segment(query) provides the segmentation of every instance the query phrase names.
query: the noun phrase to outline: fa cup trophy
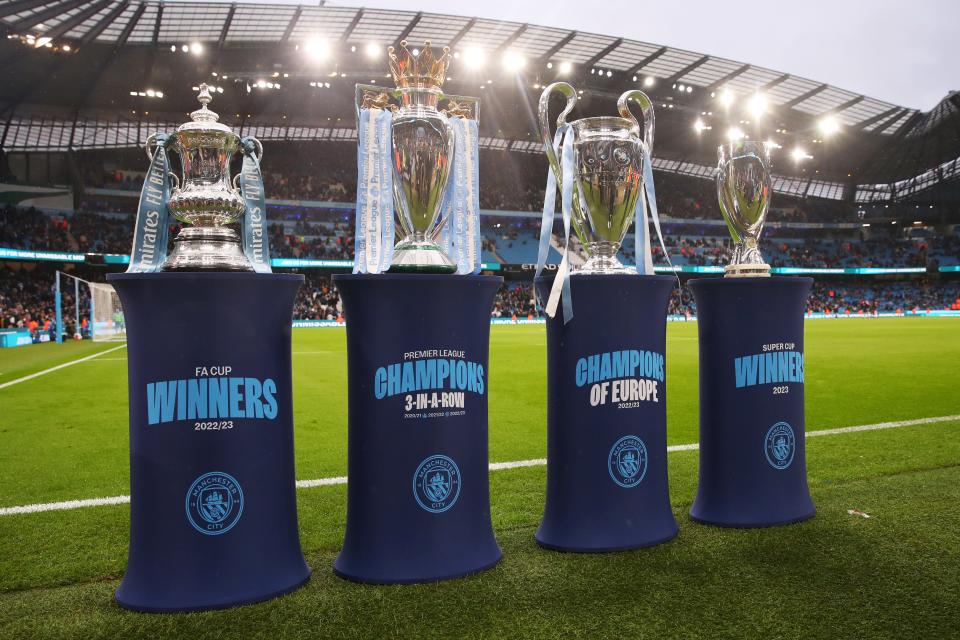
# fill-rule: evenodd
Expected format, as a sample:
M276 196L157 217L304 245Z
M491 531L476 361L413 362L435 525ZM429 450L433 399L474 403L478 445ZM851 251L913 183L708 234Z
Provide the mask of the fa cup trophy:
M244 252L238 232L227 226L239 222L249 213L238 182L240 173L231 180L229 163L232 157L241 147L241 138L227 126L218 122L219 115L207 108L212 99L208 85L201 84L198 99L202 106L191 114L191 121L180 126L168 142L156 134L147 139L147 156L153 159L156 145L165 143L179 155L183 173L182 181L171 173L174 185L166 208L174 218L186 224L175 239L173 252L162 266L162 271L254 271L254 267ZM264 240L265 211L254 211L259 235L254 242ZM253 138L248 141L253 145L257 164L262 156L262 145Z
M573 193L571 211L572 228L587 251L588 259L574 274L612 274L633 273L619 262L617 255L624 238L634 219L639 197L643 197L644 181L644 154L649 158L652 151L654 128L654 112L651 100L640 90L623 92L618 101L619 117L589 117L567 123L566 116L577 104L577 93L570 84L558 82L545 87L539 102L539 125L550 166L562 192L568 179L573 181ZM557 128L569 127L573 146L566 153L572 153L572 158L558 158L549 124L548 108L551 95L555 90L566 97L566 106L557 119ZM629 100L635 100L641 105L643 120L642 135L640 125L628 106ZM642 249L638 246L636 250L640 261Z
M717 188L720 207L735 245L730 264L725 267L725 277L768 277L770 268L764 261L758 249L758 242L769 207L771 182L769 150L763 142L739 140L718 146Z
M436 58L429 41L418 51L409 49L406 41L401 41L398 49L388 48L389 65L396 87L393 91L370 85L357 85L358 131L359 142L356 271L374 273L384 270L412 273L471 273L479 268L479 219L477 191L477 119L479 103L476 99L444 95L441 90L451 58L448 47ZM395 209L401 238L393 247Z

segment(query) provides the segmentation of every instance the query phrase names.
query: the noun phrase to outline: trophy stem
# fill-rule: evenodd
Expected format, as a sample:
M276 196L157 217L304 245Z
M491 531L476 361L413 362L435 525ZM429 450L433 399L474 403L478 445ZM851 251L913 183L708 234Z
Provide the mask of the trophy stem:
M725 277L770 277L770 266L764 262L758 248L756 240L750 237L746 237L737 244L730 264L725 267Z
M588 259L580 268L573 271L570 275L618 275L635 273L620 262L617 256L621 243L599 242L586 244Z
M184 227L174 241L174 248L169 258L162 268L163 271L219 271L252 272L253 268L242 249L238 233L233 229L222 227Z

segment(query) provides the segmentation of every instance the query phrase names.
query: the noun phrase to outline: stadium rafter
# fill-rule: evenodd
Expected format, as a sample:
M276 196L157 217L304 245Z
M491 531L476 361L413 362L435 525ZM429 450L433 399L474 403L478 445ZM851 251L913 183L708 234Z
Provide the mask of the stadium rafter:
M840 183L852 202L857 185L891 184L915 178L960 157L960 117L953 94L927 113L801 77L719 57L615 36L476 17L352 7L233 2L137 0L0 0L0 65L11 79L0 87L0 146L5 151L59 148L51 142L61 134L42 131L42 124L68 120L82 128L69 134L70 149L112 145L86 140L84 122L138 122L138 129L155 120L180 120L194 103L192 86L212 78L224 91L217 101L223 119L247 125L335 130L352 118L352 84L377 82L386 73L382 50L404 39L451 45L456 55L478 49L491 58L508 50L527 61L513 83L458 62L447 84L453 93L480 94L487 105L481 133L494 148L525 149L538 137L530 110L544 84L565 78L584 91L580 109L585 115L608 113L615 97L628 88L643 88L657 104L658 156L667 161L707 167L714 163L714 147L738 121L721 106L721 97L734 96L738 112L753 93L762 93L769 105L767 134L784 149L776 168L787 178ZM825 118L842 127L833 140L826 140L817 129ZM326 58L309 60L310 45L322 40ZM802 150L813 156L808 162L790 162L788 154ZM162 100L143 99L148 88L163 96ZM380 57L366 54L370 44ZM300 138L296 132L277 138Z

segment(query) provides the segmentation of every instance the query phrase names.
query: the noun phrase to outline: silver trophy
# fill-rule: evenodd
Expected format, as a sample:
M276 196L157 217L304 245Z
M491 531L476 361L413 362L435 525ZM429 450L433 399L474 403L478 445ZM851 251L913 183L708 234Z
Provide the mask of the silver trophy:
M617 104L620 117L591 117L570 122L573 138L574 167L573 175L572 228L588 253L588 260L574 274L613 274L634 273L621 264L617 256L624 238L634 220L637 200L642 195L643 143L652 154L654 127L654 114L652 102L642 91L633 90L622 93ZM539 102L539 125L550 166L561 189L563 180L560 163L553 147L553 134L550 130L548 108L551 94L556 91L566 96L566 106L555 121L558 128L566 124L566 116L577 104L577 92L568 83L558 82L545 87ZM633 99L641 105L643 123L642 138L640 125L627 105Z
M438 219L450 176L455 144L453 127L448 118L456 116L477 119L480 102L475 98L445 95L441 90L451 58L449 47L444 47L441 57L435 56L428 40L415 56L404 39L397 48L388 47L389 64L396 88L388 91L374 85L357 85L357 107L387 109L392 110L392 165L394 201L401 237L394 250L389 272L438 273L456 273L457 265L437 242L446 219L438 225ZM443 101L446 108L438 108Z
M235 180L231 181L229 163L239 147L240 138L227 126L218 122L218 115L206 107L212 100L208 85L200 84L198 99L202 106L191 114L191 121L180 126L175 134L172 147L180 158L183 175L182 182L174 173L175 183L168 205L168 211L178 220L191 226L184 226L175 239L173 251L162 267L163 271L254 271L243 250L237 231L227 226L238 222L244 216L245 204ZM155 137L151 136L146 142L147 153L152 159ZM262 145L256 140L258 158L262 156Z
M758 248L758 242L770 204L771 181L769 149L763 142L739 140L718 146L717 188L720 207L735 245L730 264L725 267L725 275L729 277L769 276L770 266L764 262Z

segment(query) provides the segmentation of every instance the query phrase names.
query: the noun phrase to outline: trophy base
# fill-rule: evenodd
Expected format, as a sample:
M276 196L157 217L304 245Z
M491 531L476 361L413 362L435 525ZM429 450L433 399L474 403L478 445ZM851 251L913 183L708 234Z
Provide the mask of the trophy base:
M571 276L578 275L636 275L636 270L624 266L618 259L615 254L611 255L592 255L588 259L581 267L571 271Z
M392 261L388 273L451 274L457 272L457 266L442 250L437 244L426 240L408 239L402 241L395 247Z
M254 269L242 250L238 233L233 229L218 227L214 228L204 227L184 227L174 241L174 248L170 256L161 269L166 272L185 271L207 271L250 272Z
M733 264L725 266L724 271L724 277L770 277L770 265L762 263L749 263L745 264Z

